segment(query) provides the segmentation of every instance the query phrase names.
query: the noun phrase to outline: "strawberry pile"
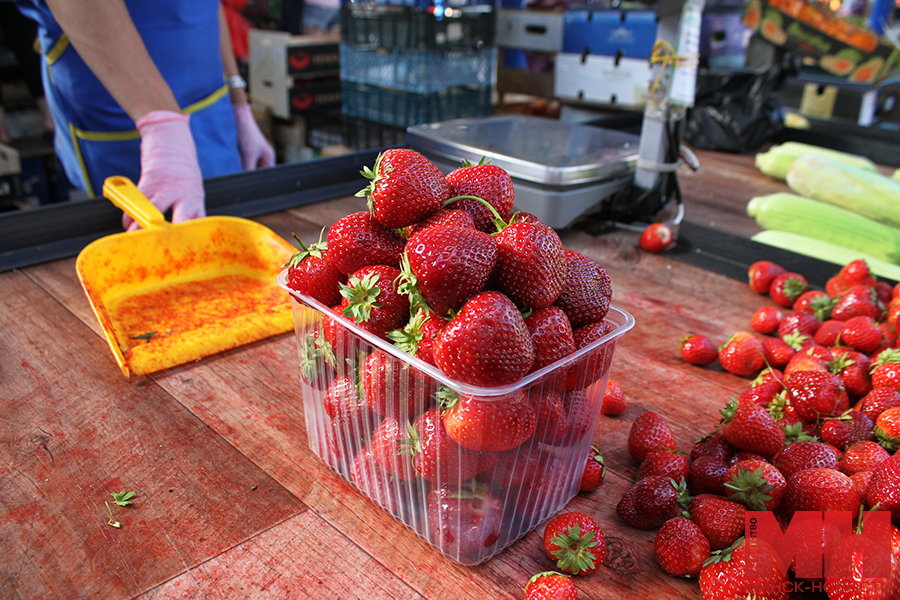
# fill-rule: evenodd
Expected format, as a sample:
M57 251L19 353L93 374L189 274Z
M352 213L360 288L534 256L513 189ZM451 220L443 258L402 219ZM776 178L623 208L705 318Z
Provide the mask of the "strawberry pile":
M584 459L594 432L615 344L598 342L617 328L607 317L613 288L607 272L591 258L564 248L558 234L531 214L513 213L514 191L509 173L491 164L465 165L445 175L423 155L409 149L391 149L380 154L373 169L362 171L371 183L358 194L368 199L368 210L342 217L328 230L326 240L301 248L289 263L286 283L303 305L316 300L317 318L297 321L302 376L308 414L315 414L311 444L325 460L377 503L406 522L442 551L462 562L479 562L540 522L577 492ZM447 376L443 383L412 362L385 350L389 343ZM527 385L515 386L524 376L544 370Z
M725 404L718 427L682 453L668 423L655 412L644 412L635 419L629 433L628 452L639 465L636 482L623 496L615 509L619 518L635 528L658 531L654 547L660 568L673 575L698 577L703 598L787 598L792 590L824 590L832 600L900 598L900 454L895 454L900 442L900 359L896 331L900 321L900 284L894 287L872 278L865 261L851 261L827 282L825 291L811 290L802 275L788 272L771 262L760 261L749 268L750 285L757 293L768 294L777 306L763 306L751 318L751 330L736 333L718 350L703 336L691 335L682 342L681 353L686 362L703 365L715 363L736 376L756 376L748 389ZM781 529L795 532L794 542L812 544L797 553L849 567L810 581L795 563L789 565L766 540L745 536L746 511L770 514ZM863 574L859 561L867 537L849 535L851 519L856 532L866 531L869 513L886 512L890 518L890 556L883 547L884 569L876 574ZM847 514L847 531L830 530L827 522L806 532L796 517L810 512ZM754 556L754 576L748 577L746 571L749 556Z

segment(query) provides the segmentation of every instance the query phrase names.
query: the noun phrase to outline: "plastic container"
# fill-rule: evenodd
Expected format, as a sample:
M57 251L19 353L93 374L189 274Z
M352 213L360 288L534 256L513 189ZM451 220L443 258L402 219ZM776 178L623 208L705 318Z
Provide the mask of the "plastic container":
M345 81L342 82L343 114L396 127L404 127L465 117L489 115L491 110L491 87L484 85L460 86L447 87L439 91L424 94L394 90Z
M488 5L469 6L460 8L447 7L441 11L407 6L365 3L352 3L341 6L341 39L345 44L374 50L379 48L421 50L464 50L493 46L495 34L495 16L492 7Z
M333 312L315 300L287 289L284 270L276 280L291 296L300 359L301 387L310 448L333 470L447 558L464 566L485 562L563 508L576 495L595 432L617 339L635 325L632 315L612 306L607 317L612 331L582 349L511 384L490 389L455 382L433 366L409 355L347 320L325 317ZM479 439L471 429L462 429L480 444L478 450L462 447L450 438L445 426L461 412L442 412L435 399L453 397L482 414L501 414Z

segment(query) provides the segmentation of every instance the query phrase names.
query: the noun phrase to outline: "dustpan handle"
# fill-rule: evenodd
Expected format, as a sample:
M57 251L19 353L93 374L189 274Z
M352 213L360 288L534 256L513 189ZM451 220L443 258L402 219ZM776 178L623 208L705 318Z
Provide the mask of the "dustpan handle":
M163 227L169 225L163 215L140 191L129 178L122 176L113 176L106 179L103 186L103 195L137 222L145 229L156 227Z

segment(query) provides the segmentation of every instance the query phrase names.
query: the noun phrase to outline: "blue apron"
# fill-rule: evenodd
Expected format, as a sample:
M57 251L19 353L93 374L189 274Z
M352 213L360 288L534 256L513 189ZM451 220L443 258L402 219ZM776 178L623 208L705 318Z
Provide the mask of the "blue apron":
M218 0L126 0L126 5L152 59L173 92L183 112L191 115L190 124L203 177L208 178L240 171L242 167L238 150L237 134L220 53ZM140 180L140 137L133 120L125 113L72 47L43 0L16 0L22 12L39 22L38 39L42 55L42 68L45 93L55 121L55 149L70 181L93 196L100 192L104 178L114 175L124 175L136 182Z

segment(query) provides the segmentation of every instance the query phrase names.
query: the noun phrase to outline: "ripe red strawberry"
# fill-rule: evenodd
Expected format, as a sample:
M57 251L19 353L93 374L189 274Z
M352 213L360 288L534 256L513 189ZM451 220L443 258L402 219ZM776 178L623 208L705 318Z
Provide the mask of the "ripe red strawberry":
M707 337L701 334L693 334L686 337L681 341L680 347L682 359L691 364L698 365L706 365L715 362L718 358L718 350Z
M831 312L834 305L834 300L824 292L820 290L809 290L799 296L792 307L792 311L805 313L814 316L820 323L831 318Z
M347 285L341 285L342 302L340 306L341 314L366 330L387 341L387 332L403 327L408 320L410 308L409 299L396 291L394 283L400 275L400 270L384 265L371 265L360 269L349 276Z
M780 559L775 551L770 545L758 538L749 538L721 556L718 562L712 562L703 567L699 577L699 581L702 597L706 600L724 600L754 598L772 600L787 600L790 594L790 582ZM747 576L752 564L753 576Z
M639 246L646 251L657 253L662 252L667 249L673 240L673 232L668 226L662 223L652 223L644 229L639 239Z
M468 227L450 226L433 228L417 234L407 246L402 262L403 271L398 291L410 296L411 305L415 308L427 307L439 316L445 316L451 311L458 311L468 298L481 291L491 274L497 260L498 250L496 242L492 236Z
M737 462L728 469L724 482L727 498L745 505L751 510L762 511L774 511L780 506L786 483L785 477L780 470L773 465L763 460L755 459L745 459Z
M514 302L535 310L548 306L557 300L565 286L567 273L565 251L557 233L550 227L529 223L515 223L506 227L495 236L498 248L498 259L491 278L491 286L504 293Z
M602 566L606 553L606 543L604 534L597 523L588 515L578 512L567 512L554 517L545 527L543 538L545 551L548 557L556 561L557 568L564 572L577 575L590 573Z
M570 367L566 374L565 387L566 391L580 390L585 389L605 375L610 368L614 349L608 345L600 345L592 351L586 353ZM606 320L579 327L573 330L576 352L603 338L614 330L614 325Z
M525 600L577 600L577 588L569 576L554 572L549 571L536 574L530 578L525 588Z
M609 379L607 385L601 408L601 414L612 416L620 414L627 408L627 400L624 391L616 381Z
M398 419L391 417L385 417L373 432L370 448L376 464L380 468L385 472L396 477L401 480L408 481L415 478L415 473L412 462L412 451L409 441L409 436L405 420L401 423Z
M678 515L680 511L679 501L682 493L686 493L686 488L667 477L653 475L640 480L631 487L622 497L616 507L616 513L618 517L631 526L638 529L652 529L658 527L667 520Z
M835 298L839 297L844 291L855 285L862 285L870 287L875 286L875 278L871 276L868 264L863 260L855 260L849 262L842 268L838 274L830 278L826 283L826 292L831 296Z
M429 398L434 391L429 384L431 380L420 370L382 350L377 349L366 357L360 369L360 377L365 399L372 411L380 415L406 420L423 411L426 407L421 405L421 398Z
M847 412L836 418L827 419L821 426L820 435L823 442L844 450L855 443L869 439L873 436L874 420L862 412L854 410Z
M350 467L350 479L360 490L378 504L390 512L395 513L399 510L401 501L398 494L394 492L396 478L383 470L377 465L371 449L367 446L356 453Z
M650 452L640 466L635 477L637 481L653 475L658 476L664 476L677 482L688 479L690 463L688 456L679 451L667 449L661 449Z
M432 489L427 498L427 521L430 526L428 540L442 551L464 562L478 562L488 555L499 539L503 528L502 522L503 502L485 485L469 479L464 485L458 487L446 485Z
M808 284L805 277L797 273L789 272L784 272L777 276L773 280L769 290L770 298L777 304L787 308L791 308L798 297L808 290Z
M463 447L480 451L501 451L516 448L533 434L536 427L536 413L533 405L523 392L519 391L500 398L492 397L482 398L458 394L446 389L441 399L444 425L450 437Z
M627 446L629 453L633 460L641 462L647 457L650 452L666 448L673 450L677 448L677 441L671 429L658 413L646 411L636 417L630 428L628 437Z
M879 387L873 387L872 391L861 400L859 410L874 421L883 411L896 406L900 406L900 391L891 387L881 386Z
M876 323L871 317L865 316L857 316L846 320L841 331L841 342L858 351L864 353L868 353L874 351L881 343L883 339L883 335L880 329Z
M320 239L318 243L312 244L307 247L300 238L294 235L295 239L301 249L293 255L288 263L287 285L291 289L314 298L326 306L330 307L340 303L341 299L339 285L346 282L346 275L339 271L328 258L327 249L327 244Z
M690 463L688 479L688 487L693 495L706 494L713 494L722 496L726 494L724 483L727 472L730 467L721 456L714 455L705 455L697 458Z
M750 324L753 329L758 332L767 335L771 334L777 331L784 314L780 309L770 305L759 308L751 317Z
M847 448L839 463L839 470L849 476L866 471L873 471L882 462L890 457L890 453L877 443L873 441L865 440L853 444Z
M871 391L872 387L870 375L871 361L868 356L850 348L836 347L833 351L834 359L829 366L831 371L839 375L849 396L856 398L863 397Z
M409 434L409 446L415 472L426 480L439 486L470 479L482 471L485 464L482 453L459 446L448 434L441 418L441 408L433 407L417 417Z
M723 418L722 432L726 440L736 448L768 457L773 456L784 447L785 437L784 430L776 424L766 409L754 404L747 404L738 406L736 401L732 401L721 413Z
M900 328L900 296L895 296L888 305L886 321L896 327L894 328Z
M404 241L393 231L384 227L373 218L370 213L363 211L348 215L335 222L328 231L326 240L329 258L334 266L343 273L349 275L367 265L383 264L399 268L400 258L404 248Z
M579 487L579 492L588 492L598 489L604 480L605 474L605 463L602 454L595 446L591 446L587 456L585 468Z
M451 197L474 196L482 199L490 204L496 211L502 220L508 221L511 216L515 197L513 181L507 171L497 166L480 162L477 166L464 161L463 166L450 172L446 177ZM462 198L452 203L453 207L470 213L476 228L483 232L491 233L495 230L493 220L494 216L488 207L476 200L469 198Z
M853 285L839 296L832 310L832 318L837 320L846 321L854 317L865 316L877 321L882 318L885 308L878 299L873 288L865 285Z
M896 552L885 552L881 543L863 535L849 535L838 543L829 557L831 566L826 574L824 585L829 600L889 600L900 596L900 559ZM863 533L867 533L872 525L863 528Z
M874 470L866 492L866 502L868 506L879 506L880 510L890 511L892 516L892 522L896 525L900 524L900 454L896 454L882 461Z
M762 341L763 355L766 364L775 368L785 368L796 353L794 348L779 338L767 338Z
M710 556L710 544L699 527L690 520L684 517L676 517L665 522L661 527L654 540L654 553L661 568L668 574L678 576L695 576L699 574L704 563Z
M529 371L534 359L534 350L529 333L521 314L509 298L498 292L482 292L469 299L458 314L438 334L433 349L435 364L447 375L465 383L484 386L501 386L518 380Z
M783 339L791 333L798 332L802 335L812 338L822 323L817 318L810 314L803 312L790 312L784 316L778 327L778 336Z
M889 451L894 453L900 446L900 407L893 407L882 412L876 419L874 431L877 441Z
M689 508L691 518L699 527L709 542L711 550L721 550L729 547L744 534L746 506L730 500L722 496L706 493L702 493L695 496L691 501Z
M370 423L374 420L368 404L363 396L360 384L351 377L347 376L338 376L327 390L323 400L323 407L327 415L333 420L341 424L360 426Z
M729 459L734 453L734 448L729 444L720 431L716 431L695 441L692 446L690 454L691 463L703 456L713 456L721 458L723 461Z
M900 391L900 349L890 349L882 352L872 364L871 378L873 387L888 387Z
M550 306L535 311L525 319L525 323L530 333L535 355L531 371L535 371L571 354L575 349L575 345L572 327L566 314L562 309L556 306Z
M822 352L818 350L821 346L816 345L812 346L808 346L796 352L789 362L784 368L784 376L787 381L794 373L807 371L830 372L828 365L833 359L832 353L826 349Z
M424 309L419 309L402 329L388 332L387 336L398 348L430 364L434 364L433 347L438 334L446 324L445 320L435 315L426 313Z
M799 471L810 468L823 468L838 469L839 457L829 445L815 441L802 440L789 444L774 457L772 462L781 472L785 478L790 478Z
M773 280L779 275L785 272L784 268L770 261L757 261L749 267L748 272L749 286L756 292L760 294L768 294Z
M554 303L565 312L574 328L601 321L606 317L612 296L612 290L610 278L605 269L593 260L572 250L565 250L566 277L565 285Z
M361 173L371 181L368 186L355 195L367 198L370 212L377 221L388 228L394 229L409 226L428 217L442 208L445 201L450 198L450 189L441 170L424 156L414 150L402 148L391 148L379 154L373 169L365 168Z
M411 225L407 228L407 243L414 238L414 236L434 228L460 226L458 227L474 228L475 226L471 215L464 210L453 208L441 209L425 219L415 224Z
M780 383L773 381L767 381L767 382L752 386L740 394L737 399L739 405L747 403L754 403L766 408L784 388Z
M799 471L792 476L788 478L781 509L789 518L797 511L849 511L855 515L860 508L860 498L851 479L846 475L835 469L827 468L812 468Z
M533 439L545 444L556 445L565 442L568 431L567 414L562 394L551 386L535 386L528 389L526 393L536 412L536 427L533 434Z
M811 371L799 371L792 374L787 380L786 385L791 397L791 404L800 418L807 423L814 423L821 419L834 416L846 409L849 405L847 394L842 385L840 378L831 373Z
M827 347L835 346L838 342L841 330L843 327L843 321L830 319L823 322L815 333L814 340L817 344Z
M729 372L741 376L748 376L757 372L764 367L764 363L762 343L750 333L741 331L732 335L729 339L719 350L718 359L723 368Z

